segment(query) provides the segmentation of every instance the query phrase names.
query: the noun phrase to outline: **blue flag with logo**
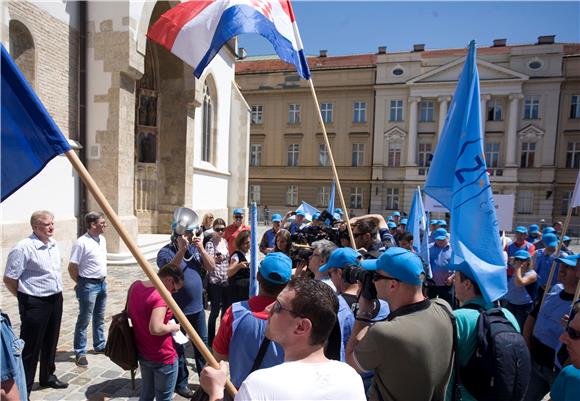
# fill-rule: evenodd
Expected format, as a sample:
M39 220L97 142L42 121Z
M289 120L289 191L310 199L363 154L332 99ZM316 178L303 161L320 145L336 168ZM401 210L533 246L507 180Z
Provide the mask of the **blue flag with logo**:
M1 157L0 161L1 179L1 201L3 201L34 177L56 156L72 149L70 145L26 80L3 45L1 51Z
M249 296L251 297L257 295L258 291L257 275L258 265L258 235L257 212L257 206L255 202L252 202L250 208L250 228L251 232L250 243L250 275Z
M428 266L430 266L429 260L428 243L425 243L424 238L421 234L423 230L423 234L428 231L428 227L426 214L422 198L421 192L419 187L417 187L414 193L411 206L408 217L408 222L405 230L413 235L413 247L426 264ZM431 278L431 272L429 267L427 274Z
M478 284L486 301L495 301L507 292L506 266L504 261L494 203L484 155L483 137L481 129L480 89L476 58L475 42L472 40L457 86L428 174L424 191L451 211L451 244L453 251L452 263L458 264L464 261L469 264L472 276Z

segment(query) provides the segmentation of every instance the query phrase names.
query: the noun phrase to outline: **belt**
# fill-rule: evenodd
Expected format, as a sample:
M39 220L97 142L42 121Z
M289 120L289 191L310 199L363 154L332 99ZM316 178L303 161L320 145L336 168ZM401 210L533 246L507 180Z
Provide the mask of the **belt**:
M91 283L101 283L106 280L106 276L105 276L101 278L88 278L80 276L79 277L79 278L87 281Z

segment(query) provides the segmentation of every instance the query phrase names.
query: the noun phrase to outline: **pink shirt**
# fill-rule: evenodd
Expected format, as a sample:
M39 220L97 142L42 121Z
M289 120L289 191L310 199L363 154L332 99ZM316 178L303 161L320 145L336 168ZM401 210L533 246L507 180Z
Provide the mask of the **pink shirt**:
M175 351L171 334L167 334L160 336L152 335L149 331L149 324L153 309L160 307L167 307L165 302L154 286L150 287L145 287L141 281L136 281L130 292L128 306L128 312L132 321L136 345L140 355L145 359L166 364L172 364L177 355ZM168 308L163 323L167 323L173 315Z

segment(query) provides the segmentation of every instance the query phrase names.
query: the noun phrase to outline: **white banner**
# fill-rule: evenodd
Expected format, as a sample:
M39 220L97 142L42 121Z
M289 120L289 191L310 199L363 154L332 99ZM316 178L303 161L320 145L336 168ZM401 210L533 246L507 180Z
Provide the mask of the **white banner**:
M580 171L579 171L576 182L575 188L572 197L569 207L572 208L579 206L580 206Z
M499 227L499 230L511 231L513 227L513 219L515 199L515 194L504 194L506 195L493 194L494 200ZM427 212L437 212L444 213L449 212L448 209L426 194L425 193L424 205Z

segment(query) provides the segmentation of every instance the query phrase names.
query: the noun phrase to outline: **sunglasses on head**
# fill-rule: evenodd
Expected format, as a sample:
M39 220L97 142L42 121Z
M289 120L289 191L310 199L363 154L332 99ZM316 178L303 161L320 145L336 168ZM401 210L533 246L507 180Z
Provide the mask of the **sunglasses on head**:
M579 340L580 338L580 331L572 328L573 327L568 326L565 330L569 337L573 340Z

